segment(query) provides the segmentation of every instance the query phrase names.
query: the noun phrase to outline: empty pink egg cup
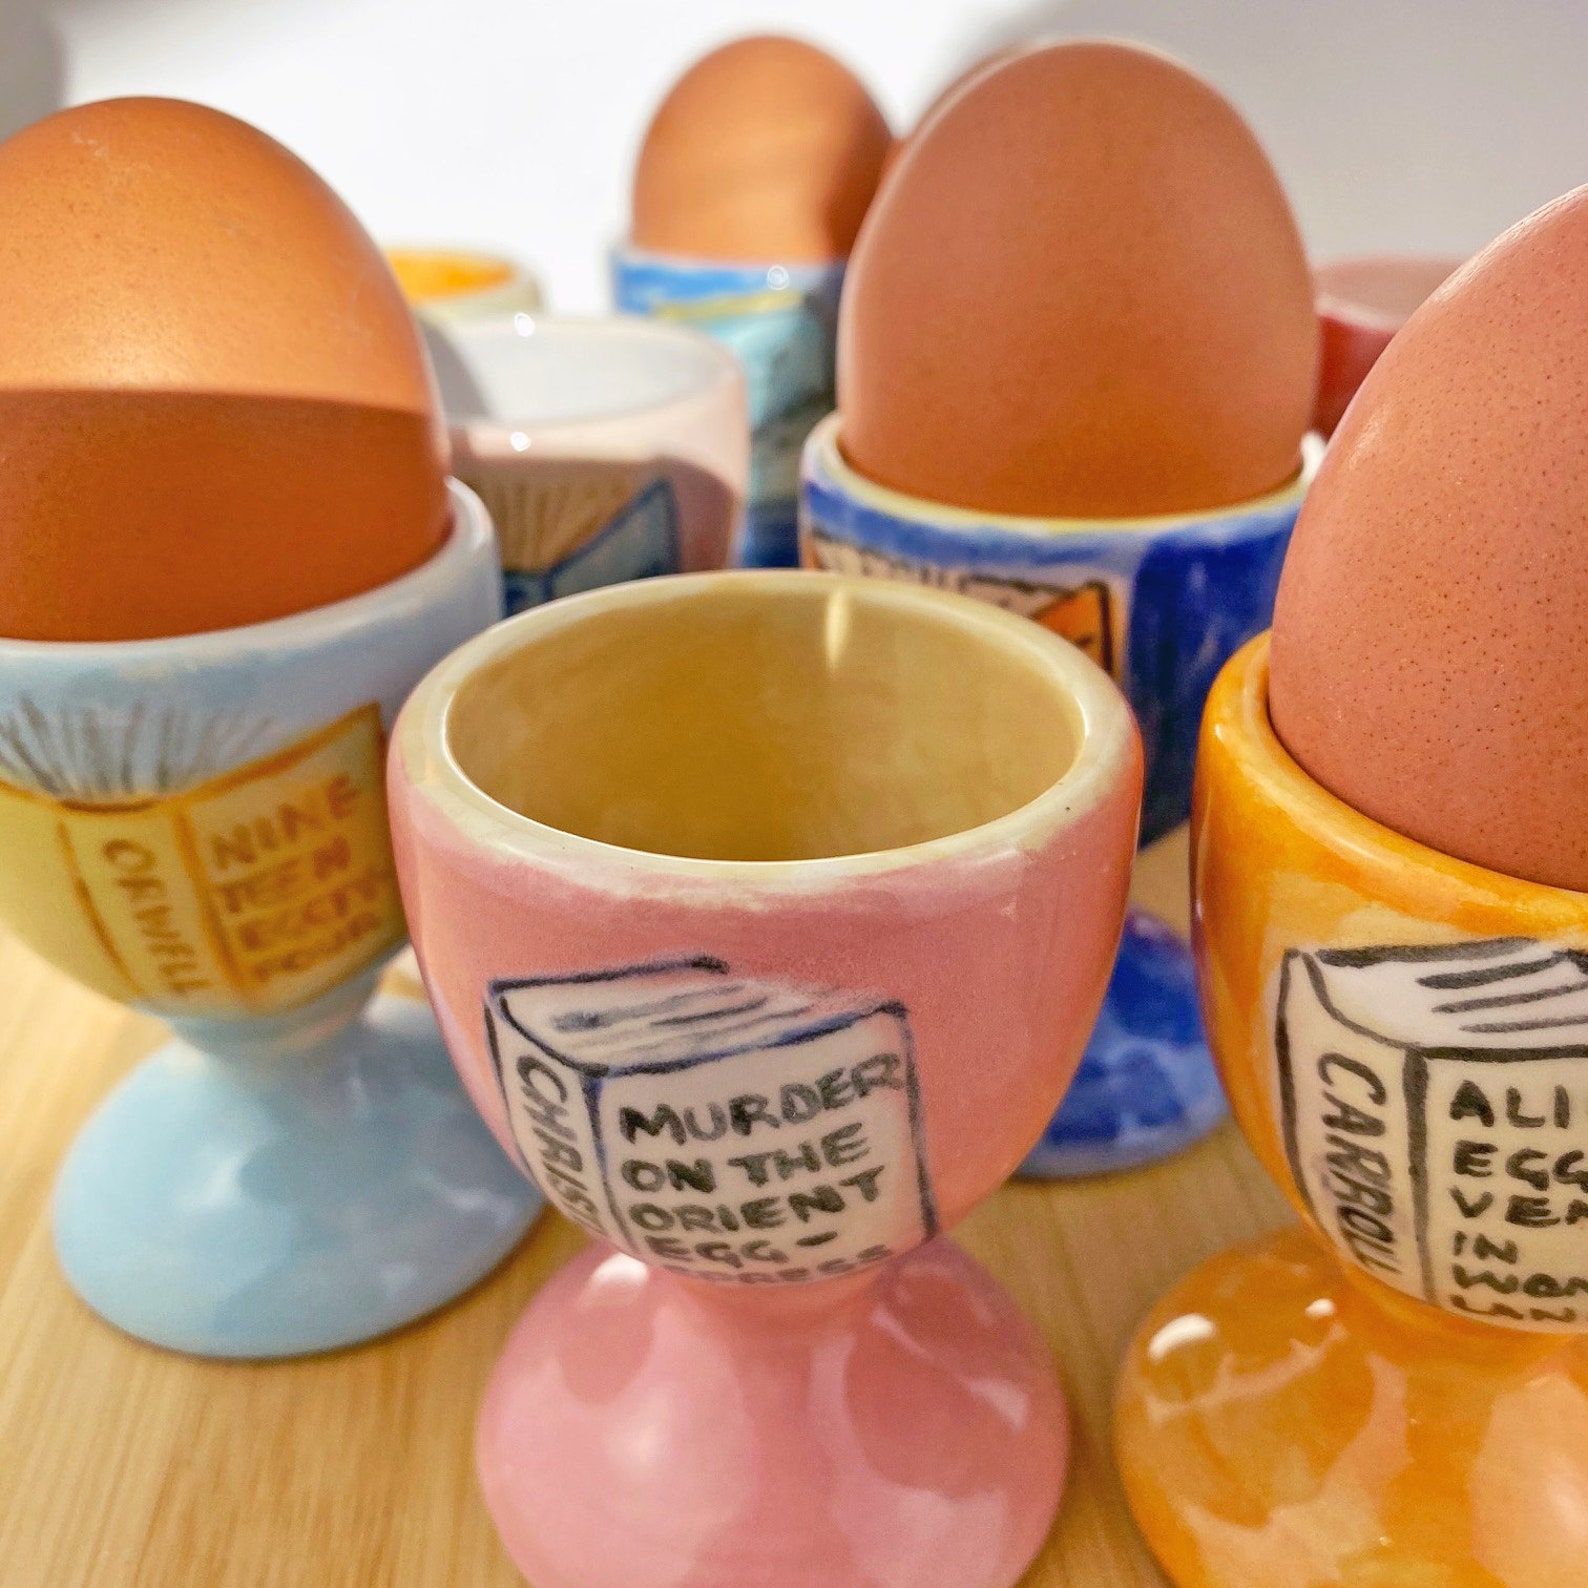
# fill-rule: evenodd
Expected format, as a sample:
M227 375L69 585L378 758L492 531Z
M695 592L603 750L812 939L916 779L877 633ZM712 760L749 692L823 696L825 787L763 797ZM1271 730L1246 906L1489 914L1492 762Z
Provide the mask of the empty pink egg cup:
M391 804L404 900L426 981L462 1080L501 1143L593 1242L537 1295L493 1371L476 1445L485 1497L514 1561L538 1588L1010 1588L1043 1544L1059 1499L1068 1451L1064 1405L1050 1352L995 1280L942 1236L1007 1177L1034 1143L1068 1083L1101 1002L1121 930L1141 792L1141 746L1128 706L1107 676L1063 639L979 601L883 581L772 570L679 576L616 586L536 608L465 645L429 674L407 704L391 744Z

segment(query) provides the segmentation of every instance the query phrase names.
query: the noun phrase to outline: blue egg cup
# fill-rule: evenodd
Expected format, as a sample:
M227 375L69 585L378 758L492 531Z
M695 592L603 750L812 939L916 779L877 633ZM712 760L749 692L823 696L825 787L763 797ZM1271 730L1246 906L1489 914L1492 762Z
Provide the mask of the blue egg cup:
M862 479L841 457L835 414L814 430L804 452L800 501L802 555L811 566L922 582L968 593L1031 617L1073 640L1121 684L1140 722L1147 759L1141 843L1160 838L1188 819L1198 731L1206 698L1224 661L1269 623L1285 548L1318 454L1311 447L1295 480L1264 498L1218 511L1125 521L1047 520L985 515L905 496ZM1087 1175L1135 1166L1174 1153L1213 1129L1227 1109L1202 1029L1189 947L1151 916L1131 912L1099 1019L1066 1098L1020 1173L1040 1179Z
M539 1202L478 1118L423 1002L370 996L405 930L384 793L384 740L408 691L440 658L500 616L501 582L495 538L479 498L453 482L453 532L426 564L369 592L277 620L207 633L126 642L0 641L0 916L25 943L90 988L168 1021L175 1038L115 1088L79 1134L59 1178L53 1215L58 1254L67 1279L90 1306L131 1335L174 1349L218 1357L275 1357L332 1349L384 1333L441 1305L484 1275L526 1230Z
M160 1346L210 1357L269 1358L329 1350L381 1335L441 1307L490 1272L520 1239L540 1200L487 1131L458 1081L429 1008L419 1000L385 995L352 1023L293 1052L269 1043L221 1052L209 1032L165 1044L116 1087L81 1130L57 1181L54 1208L54 1242L66 1278L88 1305L122 1330Z
M799 564L798 509L800 451L809 432L833 407L836 318L844 265L729 264L653 254L622 246L612 253L614 302L620 310L688 324L712 336L737 354L746 376L752 438L750 484L744 536L734 559L744 567L787 567Z

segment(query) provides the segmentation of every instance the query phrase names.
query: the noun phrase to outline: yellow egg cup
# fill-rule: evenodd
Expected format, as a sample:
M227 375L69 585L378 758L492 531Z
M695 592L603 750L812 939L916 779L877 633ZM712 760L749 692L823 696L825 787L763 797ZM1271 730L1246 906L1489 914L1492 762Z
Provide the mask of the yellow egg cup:
M496 253L444 245L388 245L385 256L411 306L445 322L464 321L516 312L534 313L542 307L543 294L539 283L528 267L513 258Z
M1193 826L1196 953L1206 1025L1240 1126L1305 1223L1214 1259L1189 1275L1145 1320L1124 1366L1115 1430L1121 1470L1138 1523L1179 1588L1575 1588L1588 1582L1588 1206L1588 896L1516 880L1432 851L1381 827L1332 796L1291 759L1269 725L1266 635L1233 657L1212 692L1202 733Z

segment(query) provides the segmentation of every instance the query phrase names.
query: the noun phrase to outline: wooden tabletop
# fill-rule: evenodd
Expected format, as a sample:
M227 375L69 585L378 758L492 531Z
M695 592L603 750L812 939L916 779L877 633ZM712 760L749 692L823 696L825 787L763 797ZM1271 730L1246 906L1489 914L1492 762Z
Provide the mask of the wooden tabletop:
M160 1039L158 1025L84 992L7 939L0 940L0 1580L9 1588L508 1588L522 1582L499 1547L474 1485L471 1424L488 1370L508 1330L540 1283L579 1246L574 1229L548 1213L502 1270L439 1315L373 1345L289 1364L233 1365L190 1360L138 1344L100 1322L67 1291L54 1263L46 1211L52 1179L71 1138L106 1089ZM1284 1221L1284 1207L1230 1126L1187 1153L1149 1169L1087 1183L1008 1186L976 1211L955 1237L997 1275L1044 1332L1060 1362L1075 1417L1076 1458L1058 1524L1023 1588L1158 1588L1162 1581L1133 1529L1110 1463L1109 1412L1115 1368L1137 1319L1166 1287L1204 1256ZM1161 843L1138 867L1137 897L1176 923L1184 923L1184 838Z

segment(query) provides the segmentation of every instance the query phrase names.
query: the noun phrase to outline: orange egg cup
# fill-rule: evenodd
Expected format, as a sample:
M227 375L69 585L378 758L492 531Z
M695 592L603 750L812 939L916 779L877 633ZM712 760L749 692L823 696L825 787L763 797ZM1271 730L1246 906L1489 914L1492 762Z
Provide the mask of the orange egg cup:
M1125 1364L1117 1409L1116 1446L1130 1501L1150 1545L1180 1588L1580 1588L1588 1577L1588 1182L1588 896L1516 880L1432 851L1379 826L1333 797L1291 759L1268 724L1266 636L1232 658L1212 694L1203 728L1193 826L1196 947L1204 1013L1236 1118L1304 1223L1214 1259L1189 1275L1145 1320Z

